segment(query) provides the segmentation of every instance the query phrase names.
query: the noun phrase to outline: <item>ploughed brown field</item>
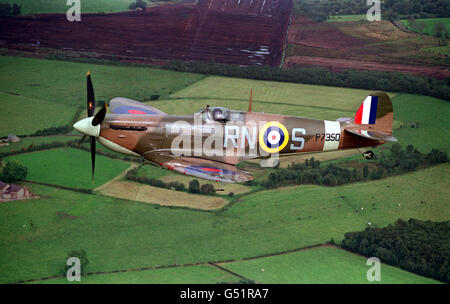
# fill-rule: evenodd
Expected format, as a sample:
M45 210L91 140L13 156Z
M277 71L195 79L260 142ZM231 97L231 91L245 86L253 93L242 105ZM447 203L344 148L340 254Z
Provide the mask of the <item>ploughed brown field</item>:
M438 38L402 31L389 21L371 22L341 22L335 23L325 22L319 23L310 21L307 17L293 17L288 34L288 49L284 63L284 67L292 67L297 65L308 66L318 66L327 67L333 71L349 69L391 71L417 74L439 78L450 77L450 72L447 59L443 56L438 54L431 54L425 49L439 45Z
M149 8L144 11L135 11L107 14L81 14L81 22L68 22L65 14L53 14L41 15L31 18L1 18L0 43L1 47L12 48L18 47L24 49L25 44L35 49L39 43L39 48L47 48L77 51L82 51L140 58L194 60L213 60L217 62L247 65L265 65L278 66L281 62L292 6L292 0L201 0L196 4L183 4L165 5Z
M337 59L320 57L298 56L291 56L286 58L284 66L287 67L294 67L299 64L305 66L317 66L326 67L333 71L340 71L348 69L365 70L380 71L399 72L416 74L425 76L429 76L442 79L450 77L450 70L444 67L429 67L398 64L385 64L369 61L355 60Z

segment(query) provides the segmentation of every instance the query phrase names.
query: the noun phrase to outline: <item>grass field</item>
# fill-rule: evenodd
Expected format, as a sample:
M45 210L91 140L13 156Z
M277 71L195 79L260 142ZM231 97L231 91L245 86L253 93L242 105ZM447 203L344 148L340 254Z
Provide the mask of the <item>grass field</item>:
M435 26L436 23L442 23L446 25L447 31L448 32L450 28L450 18L426 18L422 19L416 19L416 22L421 23L419 22L423 22L425 25L422 33L424 34L431 35L436 35L436 31ZM409 26L409 24L408 20L400 20L407 28L413 31L419 32L419 29L414 29Z
M251 89L253 89L253 112L273 113L321 119L335 119L339 117L352 117L364 99L372 91L341 88L337 89L333 87L308 85L280 82L210 76L169 96L178 99L176 104L161 101L149 103L172 113L177 114L186 114L186 109L197 111L208 104L217 106L221 105L236 110L248 110L248 103Z
M403 127L394 131L394 136L399 139L399 143L405 146L411 143L421 151L427 153L433 148L442 149L448 152L450 151L450 142L444 139L449 137L450 122L448 118L450 114L450 104L445 101L431 97L406 94L401 94L394 97L392 100L394 108L394 118L403 122ZM418 122L418 128L411 128L412 122Z
M426 51L430 53L435 53L440 54L446 56L450 56L450 46L446 45L448 46L441 46L428 48L424 49Z
M377 181L332 188L313 186L300 186L251 194L239 200L233 207L222 212L206 212L151 206L145 204L35 185L30 185L33 192L40 195L41 199L13 202L0 204L0 215L4 220L0 222L0 246L5 249L0 252L0 279L2 283L61 274L68 251L85 249L90 261L88 272L108 271L165 265L206 262L251 257L303 247L325 242L333 238L337 241L341 240L345 232L364 229L370 220L374 226L383 226L399 218L407 219L411 217L438 221L448 219L449 210L448 197L447 180L441 177L448 174L449 164L410 174ZM30 219L38 228L34 233L29 228ZM76 218L69 218L57 215L63 213ZM364 206L366 211L357 211Z
M69 8L65 0L2 0L2 3L10 3L11 5L15 3L19 4L22 8L21 13L24 15L30 14L51 13L65 13ZM81 1L81 13L99 13L103 12L105 13L119 11L123 11L127 10L129 5L135 1L131 0L91 0L87 1Z
M292 284L375 284L379 283L384 284L428 284L439 283L437 281L419 276L385 264L381 265L381 282L371 282L367 280L366 274L370 267L366 265L367 258L333 247L320 247L286 254L263 258L224 264L223 267L241 275L258 283L273 284L287 283Z
M66 125L70 123L76 110L76 107L34 98L24 97L0 92L0 137L5 136L11 133L19 135L32 134L37 131L46 128ZM49 123L48 117L51 112L53 117Z
M343 22L362 21L367 21L367 15L365 14L361 14L359 15L342 15L330 16L327 22Z
M19 152L23 149L27 148L31 145L38 145L44 143L59 142L63 142L72 141L80 138L77 136L67 136L56 135L52 136L27 137L21 138L20 142L15 143L11 143L7 146L0 146L0 153L7 152Z
M54 126L68 125L72 120L74 115L80 106L85 106L86 100L86 85L85 74L89 69L92 74L97 101L108 101L112 98L122 96L141 100L148 99L153 95L167 96L176 91L201 79L202 75L132 67L120 67L101 65L75 63L52 60L44 60L16 57L0 56L0 136L4 136L10 133L21 134L31 134L38 130ZM84 110L80 117L87 115ZM120 82L116 81L119 74ZM6 71L15 71L12 74Z
M12 5L15 3L21 5L22 9L21 11L22 15L49 13L66 13L69 8L65 0L2 0L2 3L9 3ZM129 5L136 0L90 0L88 1L81 1L81 13L106 13L124 11L128 10ZM168 0L166 1L149 1L148 7L158 5L162 3L167 5L167 2L179 2L182 0Z
M188 73L183 73L138 67L112 66L83 63L77 63L54 60L47 60L4 56L0 56L0 92L6 93L11 92L26 97L54 102L65 105L80 106L86 104L86 72L91 71L97 101L108 101L113 98L121 96L139 100L149 99L153 95L157 94L163 97L173 93L201 79L203 75ZM6 71L15 71L12 74Z
M82 277L81 281L73 283L64 278L53 279L35 282L35 283L54 284L140 284L212 284L224 282L230 283L239 281L239 278L229 273L209 265L201 265L197 266L191 266L161 269L138 271L119 273L94 275Z
M52 184L75 188L89 189L93 189L105 183L118 175L131 165L127 163L119 160L113 160L100 155L96 155L96 167L95 182L91 184L91 168L90 153L82 150L67 148L58 148L44 151L29 153L7 157L4 162L13 159L18 161L28 168L27 180Z

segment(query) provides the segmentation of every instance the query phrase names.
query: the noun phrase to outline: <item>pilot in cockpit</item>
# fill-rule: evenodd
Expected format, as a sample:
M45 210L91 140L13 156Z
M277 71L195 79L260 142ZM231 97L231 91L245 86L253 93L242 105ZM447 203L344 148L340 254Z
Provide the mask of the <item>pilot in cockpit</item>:
M216 107L212 108L212 114L213 120L223 123L227 122L229 119L230 114L228 109L221 107Z
M209 107L209 105L208 105L199 113L203 113L207 115L206 116L205 118L209 120L213 120L221 123L225 123L230 120L230 110L226 108L222 107Z

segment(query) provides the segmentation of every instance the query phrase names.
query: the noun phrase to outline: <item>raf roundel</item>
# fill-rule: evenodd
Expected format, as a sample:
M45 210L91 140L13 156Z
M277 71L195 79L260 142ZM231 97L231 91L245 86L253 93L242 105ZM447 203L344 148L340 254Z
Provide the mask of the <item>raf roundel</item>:
M289 134L285 126L278 122L273 122L273 121L265 124L260 131L259 136L259 140L261 148L265 151L271 153L275 153L281 151L287 144L289 140Z

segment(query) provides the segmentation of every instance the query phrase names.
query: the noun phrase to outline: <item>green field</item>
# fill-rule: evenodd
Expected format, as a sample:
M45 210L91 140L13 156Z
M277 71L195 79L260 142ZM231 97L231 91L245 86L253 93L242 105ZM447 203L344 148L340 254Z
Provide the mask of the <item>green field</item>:
M2 3L10 3L11 5L15 3L19 4L22 8L21 13L24 15L30 14L49 13L65 13L70 8L66 4L67 0L2 0ZM129 5L136 1L130 0L90 0L86 1L81 1L81 13L106 13L110 12L123 11L127 10Z
M342 15L330 16L327 22L343 22L362 21L367 21L367 16L366 14L362 14L360 15Z
M153 95L166 96L191 84L201 79L203 75L166 71L146 68L126 67L74 63L52 60L44 60L16 57L0 56L0 136L4 136L10 133L21 134L31 134L38 130L49 127L66 125L70 123L79 107L86 105L86 83L85 74L89 69L92 74L97 101L108 101L112 98L122 96L140 100L149 99ZM12 74L6 71L15 71ZM81 115L86 115L84 110Z
M377 181L332 188L313 186L299 186L278 190L258 192L242 198L230 208L221 212L204 212L151 206L145 204L35 185L31 185L32 191L40 195L40 199L0 204L0 214L3 219L0 223L0 246L5 249L0 252L0 279L2 283L61 274L68 251L85 249L90 261L88 272L120 270L165 265L194 263L246 258L308 246L329 241L332 237L339 243L345 232L365 229L369 220L376 226L383 226L399 218L407 219L411 217L436 221L448 219L449 209L447 181L441 177L448 175L449 165L442 165L430 169ZM31 219L38 229L34 232L28 226ZM58 216L58 212L75 217L69 218Z
M34 282L34 283L45 284L130 284L207 284L211 284L224 282L231 283L237 283L239 278L229 273L209 265L201 265L197 266L191 266L170 268L150 270L136 271L119 273L101 274L82 277L80 282L70 282L65 278L60 278Z
M392 99L394 110L394 118L403 122L403 127L394 131L394 136L399 139L399 143L405 146L411 143L422 152L427 153L433 148L442 149L448 152L450 151L450 143L447 139L450 135L450 121L448 118L450 114L450 103L431 97L406 94L401 94L396 96ZM418 123L418 127L410 128L413 122Z
M424 49L426 51L430 53L435 53L440 54L446 56L450 56L450 46L446 45L448 46L441 46L428 48Z
M27 180L52 184L75 188L89 189L93 189L107 182L121 173L130 166L128 163L118 160L114 160L100 155L96 155L96 167L95 182L91 183L91 168L90 153L85 151L69 148L59 148L50 150L23 154L7 157L4 162L13 159L18 161L28 168Z
M416 22L419 23L423 22L425 25L422 33L424 34L431 35L436 35L436 33L435 24L439 22L445 24L448 32L450 28L450 18L425 18L423 19L416 19ZM408 20L399 20L409 29L420 33L419 29L414 29L409 26L409 24Z
M148 68L100 65L96 64L67 62L55 60L46 60L4 56L0 56L0 92L6 93L10 92L18 94L24 97L55 102L63 105L82 106L86 105L86 72L91 71L97 101L108 101L113 98L121 96L139 100L149 99L152 95L157 94L163 97L173 93L201 79L203 75L188 73L182 73ZM15 71L12 74L6 71Z
M241 275L258 283L273 284L287 283L290 284L362 284L366 283L397 284L427 284L440 283L437 281L422 277L382 263L380 270L381 276L381 282L372 282L368 281L366 276L370 266L366 265L367 258L333 247L320 247L296 252L263 258L224 264L223 267Z
M73 116L76 111L76 107L72 106L68 106L63 104L39 99L19 96L0 92L0 137L5 136L11 133L19 135L25 135L32 134L37 131L46 128L66 125L71 122ZM49 123L47 118L51 113L53 117Z
M21 152L22 149L27 149L31 145L36 146L44 143L61 142L66 142L75 140L79 140L81 137L77 136L55 135L53 136L47 136L27 137L21 138L20 142L15 143L11 143L7 146L0 146L0 153L9 152L17 152L15 153Z
M253 91L253 112L273 113L321 119L335 119L339 117L353 117L362 102L371 91L363 90L309 85L270 81L262 81L245 79L210 76L169 96L177 99L177 103L160 101L149 103L170 113L177 114L188 114L187 109L192 113L209 104L211 106L224 106L236 110L247 110L251 88Z

